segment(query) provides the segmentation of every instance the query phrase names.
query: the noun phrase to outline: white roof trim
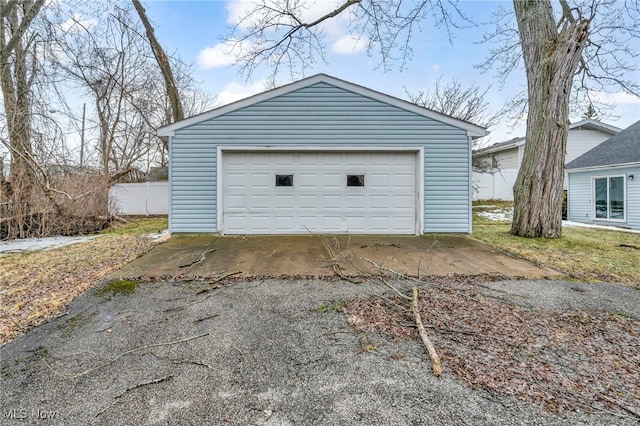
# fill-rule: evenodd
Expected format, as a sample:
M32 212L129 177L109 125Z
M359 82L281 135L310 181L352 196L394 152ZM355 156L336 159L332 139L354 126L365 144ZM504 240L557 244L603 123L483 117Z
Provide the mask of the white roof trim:
M428 118L448 124L466 131L468 136L475 138L485 136L487 131L480 126L457 119L419 106L392 96L381 93L368 88L323 74L313 76L234 102L168 125L158 129L157 133L159 137L172 136L175 131L267 100L319 83L327 83L339 88L353 92Z
M597 129L610 134L614 135L623 130L615 126L600 122L596 120L589 119L585 119L578 122L569 125L569 130L584 126L587 127L597 128Z
M588 127L592 129L596 129L609 134L614 135L623 130L621 128L590 119L586 119L569 125L569 131L581 127ZM527 142L524 136L519 138L514 138L514 141L509 141L512 143L506 143L495 148L490 145L490 146L482 148L474 152L474 155L480 156L503 151L524 145ZM505 143L503 141L495 144Z
M606 169L612 169L629 167L640 166L640 162L634 162L630 163L615 164L607 165L603 165L586 167L578 168L565 169L566 173L574 173L579 172L594 171Z
M494 153L516 148L525 144L525 138L516 138L516 141L509 141L510 143L502 145L495 147L492 145L479 149L473 152L473 156L482 156Z

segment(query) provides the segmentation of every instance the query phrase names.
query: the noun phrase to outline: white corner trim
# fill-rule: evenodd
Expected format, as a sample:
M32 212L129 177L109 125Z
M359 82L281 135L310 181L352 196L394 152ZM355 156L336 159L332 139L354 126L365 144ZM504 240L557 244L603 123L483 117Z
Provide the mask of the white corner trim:
M424 219L425 214L424 207L424 202L425 192L424 188L425 178L425 164L424 146L420 146L418 153L418 169L416 173L416 177L418 180L418 191L417 198L416 202L418 203L417 209L419 218L418 225L418 235L423 235L425 226Z
M223 188L222 157L222 147L217 145L216 156L216 229L219 235L223 235Z

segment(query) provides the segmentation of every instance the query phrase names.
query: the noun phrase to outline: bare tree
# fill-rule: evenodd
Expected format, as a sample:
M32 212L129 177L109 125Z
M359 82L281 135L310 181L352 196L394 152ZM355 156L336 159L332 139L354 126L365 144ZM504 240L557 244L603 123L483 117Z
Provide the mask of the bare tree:
M170 102L173 121L178 121L184 119L184 113L179 91L175 80L170 61L156 37L154 29L146 14L146 11L139 0L132 0L133 5L141 20L144 26L146 34L159 68L161 70L165 85L167 96Z
M88 122L93 124L95 137L97 141L101 169L107 176L132 167L146 173L153 164L166 165L167 148L165 142L156 136L155 130L174 121L185 113L194 114L201 112L211 104L211 99L197 84L192 77L192 69L178 60L155 51L141 22L130 5L115 6L99 21L90 26L79 16L71 16L67 32L61 32L59 26L55 26L57 45L52 47L57 53L52 56L51 66L59 69L66 85L75 88L92 99L92 107L89 111ZM177 109L175 99L167 95L167 85L162 69L158 65L158 57L167 63L179 105ZM87 14L94 13L95 5L87 5Z
M418 29L422 21L429 20L435 25L444 28L449 35L453 29L472 22L458 7L456 0L424 0L416 2L404 2L400 0L345 0L318 17L311 14L304 0L259 0L244 15L226 38L226 42L237 57L242 72L250 76L258 66L265 64L271 67L273 77L280 72L283 66L288 69L293 77L298 70L303 73L318 60L325 61L324 30L327 21L346 18L353 36L366 44L370 53L378 52L381 66L388 70L397 60L404 67L414 54L409 43L413 34Z
M436 79L433 89L425 91L420 91L414 94L405 91L411 102L428 109L488 128L497 123L504 110L492 111L486 96L489 88L482 90L476 83L465 88L459 79L454 79L449 83L443 85L441 76ZM500 169L498 165L484 159L472 158L472 171L479 173L496 173ZM474 190L478 190L474 183ZM473 141L475 147L477 142Z
M411 102L431 110L454 117L461 120L479 125L486 128L490 127L496 124L502 113L501 111L493 111L490 106L486 96L490 88L489 86L483 91L476 83L465 88L459 79L453 79L450 83L442 84L443 75L436 79L433 89L422 91L412 94L405 90Z
M527 102L519 104L527 114L527 147L514 191L515 210L511 233L519 236L554 238L561 237L561 212L565 149L571 100L591 100L594 88L605 90L621 89L628 93L639 94L637 41L640 37L640 13L637 2L617 2L613 0L560 0L555 11L550 0L514 0L512 13L503 10L502 18L516 17L489 35L486 40L501 42L501 47L493 51L485 66L495 66L505 75L520 67L523 61L528 85ZM283 65L304 70L313 63L315 57L324 59L322 24L339 16L347 16L350 28L357 36L367 40L370 54L375 48L381 57L381 63L385 68L396 59L404 67L412 52L409 43L414 30L426 20L449 31L460 23L470 22L454 1L428 0L405 2L398 0L346 0L321 16L306 17L303 1L298 0L262 0L252 9L248 10L227 38L227 42L235 51L242 71L251 74L260 64L268 64L276 74ZM578 85L572 90L574 81Z
M566 0L560 0L561 10L556 16L550 1L514 1L514 9L518 26L528 85L527 144L519 173L514 186L514 214L511 233L518 236L554 238L560 237L562 233L562 206L564 167L572 87L575 77L580 88L588 89L588 79L594 78L606 84L614 83L629 91L640 93L640 82L626 81L624 73L630 67L622 65L620 52L609 50L623 47L614 45L618 40L609 38L606 42L614 44L595 47L601 53L593 53L586 47L599 44L591 37L598 32L598 13L606 10L606 2L570 7ZM606 64L607 54L601 49L607 49L611 53L610 58L617 58L622 70ZM623 34L640 34L633 28L620 27L622 21L615 24ZM627 9L628 13L638 13L637 9Z
M3 102L8 134L8 146L11 152L11 168L13 177L11 181L11 196L16 217L20 220L17 228L21 228L22 220L29 210L28 202L33 192L36 178L30 163L33 153L31 142L30 95L33 76L36 71L32 65L34 39L28 30L44 4L44 0L30 1L21 1L1 0L0 5L0 83L2 90ZM24 236L23 231L19 231L19 235Z

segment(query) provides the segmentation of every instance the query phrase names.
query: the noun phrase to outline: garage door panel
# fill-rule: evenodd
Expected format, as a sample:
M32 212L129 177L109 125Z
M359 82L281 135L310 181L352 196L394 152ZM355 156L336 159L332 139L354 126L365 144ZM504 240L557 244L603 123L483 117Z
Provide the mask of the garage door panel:
M222 152L223 193L218 196L223 199L222 232L232 234L306 233L310 231L324 233L391 233L414 234L416 230L416 152ZM294 176L292 187L275 187L275 174L290 174ZM364 187L347 186L347 175L365 175Z
M314 194L312 195L302 195L298 196L297 203L297 207L301 210L308 210L317 211L318 207L318 202L320 197Z
M294 175L294 185L299 188L317 189L319 182L319 173L310 173L306 172L304 173L298 173Z
M342 209L342 202L345 196L338 194L322 194L320 197L320 204L318 208L319 211L338 211Z

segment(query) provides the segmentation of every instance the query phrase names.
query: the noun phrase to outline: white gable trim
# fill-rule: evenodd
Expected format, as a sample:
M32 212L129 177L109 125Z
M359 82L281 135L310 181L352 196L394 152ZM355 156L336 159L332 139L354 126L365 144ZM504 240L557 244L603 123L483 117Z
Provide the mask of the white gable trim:
M594 130L613 135L619 133L622 129L614 126L589 119L586 119L569 125L569 131L574 130L578 130L582 127L588 130ZM520 137L496 147L490 146L478 150L473 153L474 156L482 156L488 154L500 152L525 145L526 141L525 137Z
M156 131L159 137L173 136L175 131L185 128L246 107L320 83L326 83L334 86L396 107L461 129L466 131L468 136L474 138L485 136L487 132L484 128L419 106L380 92L324 74L318 74L313 76L235 102L165 126Z
M614 135L620 132L623 129L604 123L600 122L596 120L589 119L585 119L575 123L569 125L569 130L576 129L582 127L592 130L597 130Z
M630 163L615 164L607 165L603 165L577 168L568 169L564 170L569 174L574 173L580 173L590 171L594 171L612 169L612 170L616 169L640 166L640 162L634 162Z

